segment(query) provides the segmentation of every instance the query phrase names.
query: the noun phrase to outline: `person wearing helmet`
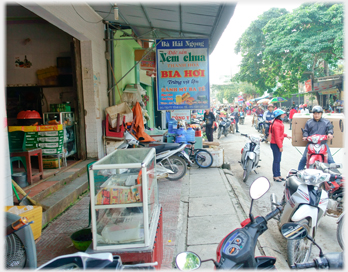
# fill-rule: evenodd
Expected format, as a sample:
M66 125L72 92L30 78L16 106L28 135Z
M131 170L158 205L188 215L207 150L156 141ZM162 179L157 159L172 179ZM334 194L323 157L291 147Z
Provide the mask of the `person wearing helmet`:
M307 108L307 104L303 104L302 106L301 113L309 114L309 110Z
M264 122L265 126L265 139L267 139L268 135L269 127L272 122L274 118L274 106L271 102L267 107L267 111L264 112L263 117Z
M301 113L302 107L302 105L299 105L298 113Z
M305 127L303 131L303 141L306 141L308 136L314 135L315 134L324 135L328 134L328 140L334 139L333 138L333 129L331 124L329 120L322 118L323 110L322 106L317 105L312 108L313 115L313 119L310 119L306 122ZM302 157L300 161L298 166L298 170L302 170L305 168L306 162L306 158L308 150L308 144L307 144ZM328 163L335 163L333 159L329 148L327 144L323 141L325 144L327 148L328 158Z
M285 181L285 179L281 177L280 169L280 165L281 157L283 150L283 141L286 136L289 140L291 137L284 133L284 125L282 120L286 114L283 110L279 109L278 109L274 111L274 119L271 125L270 126L269 132L271 136L271 139L270 144L273 154L273 166L272 164L273 177L274 181L278 182Z

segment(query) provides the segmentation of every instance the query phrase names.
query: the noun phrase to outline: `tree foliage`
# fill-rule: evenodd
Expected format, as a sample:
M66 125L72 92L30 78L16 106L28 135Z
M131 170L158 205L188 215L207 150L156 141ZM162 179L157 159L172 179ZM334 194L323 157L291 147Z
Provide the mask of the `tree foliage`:
M329 3L309 3L301 5L290 14L282 9L271 9L257 18L243 34L236 46L235 53L242 53L242 61L237 79L254 84L261 91L270 90L276 88L273 95L282 96L288 96L292 93L298 93L298 81L308 80L310 73L315 77L330 75L342 72L342 66L339 61L343 59L343 25L344 11L343 4Z
M269 86L267 82L267 63L264 62L263 57L263 51L265 50L266 44L265 36L262 30L263 28L271 19L278 18L289 12L285 9L273 8L259 16L257 20L253 21L246 31L242 35L238 41L234 49L236 54L242 54L242 59L240 67L240 71L235 78L241 82L248 82L254 85L259 93L261 94L268 89L275 86Z
M276 84L277 81L283 85L277 91L284 91L297 92L298 88L298 81L302 81L308 78L308 72L312 72L316 76L324 76L325 61L333 67L337 64L338 60L343 59L343 4L319 3L312 4L304 4L290 13L278 18L270 20L263 29L266 39L266 46L263 57L268 63L268 67L269 77L267 81L269 85Z

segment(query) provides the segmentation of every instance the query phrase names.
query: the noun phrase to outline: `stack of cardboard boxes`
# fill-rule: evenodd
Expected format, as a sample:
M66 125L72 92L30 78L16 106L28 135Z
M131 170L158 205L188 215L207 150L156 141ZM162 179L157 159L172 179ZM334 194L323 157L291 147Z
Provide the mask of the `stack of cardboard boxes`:
M334 134L334 138L326 143L331 148L344 148L344 114L340 113L323 113L322 117L329 120L333 126ZM307 114L297 113L293 115L292 126L292 146L306 146L308 141L303 141L302 131L305 127L306 122L310 119L313 118L313 114Z

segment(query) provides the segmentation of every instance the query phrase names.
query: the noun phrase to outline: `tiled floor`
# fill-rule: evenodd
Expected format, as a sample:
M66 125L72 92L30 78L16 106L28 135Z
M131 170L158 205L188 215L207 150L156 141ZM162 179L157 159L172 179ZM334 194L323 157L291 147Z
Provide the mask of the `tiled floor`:
M87 227L89 218L88 209L90 199L89 194L85 196L65 213L50 224L43 231L40 240L38 240L36 245L37 249L38 266L41 265L57 256L73 253L79 251L71 244L70 235L76 231ZM163 247L164 251L162 265L161 269L171 269L174 256L176 232L180 201L181 187L181 180L175 181L162 180L158 182L159 194L159 201L163 208Z

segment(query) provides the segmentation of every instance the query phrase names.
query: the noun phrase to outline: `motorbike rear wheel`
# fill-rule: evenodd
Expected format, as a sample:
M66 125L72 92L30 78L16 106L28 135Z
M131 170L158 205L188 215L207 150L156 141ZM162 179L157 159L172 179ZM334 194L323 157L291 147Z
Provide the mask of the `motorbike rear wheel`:
M220 139L222 132L222 131L219 127L218 132L218 139Z
M228 133L228 131L225 127L224 132L224 136L227 137Z
M202 168L209 168L213 163L213 158L210 152L202 149L195 153L194 158L195 161L198 166Z
M312 244L312 242L306 238L298 240L287 240L287 258L289 266L294 265L294 263L303 263L308 262L309 258L311 254ZM300 224L307 228L307 230L309 230L308 221L306 220L302 220L304 221L294 222ZM309 231L310 235L312 235Z
M164 167L174 172L174 174L168 174L167 180L178 180L182 178L185 175L187 171L187 166L186 161L182 158L176 155L169 157L168 160L164 160L162 164L163 164ZM168 161L169 159L170 163L169 165Z
M243 176L243 182L246 182L248 178L251 171L253 162L249 159L248 160L246 163L246 168L244 169Z
M344 225L343 220L344 222L344 216L342 216L342 217L338 224L337 229L337 234L336 232L337 239L339 244L343 251L344 249Z

